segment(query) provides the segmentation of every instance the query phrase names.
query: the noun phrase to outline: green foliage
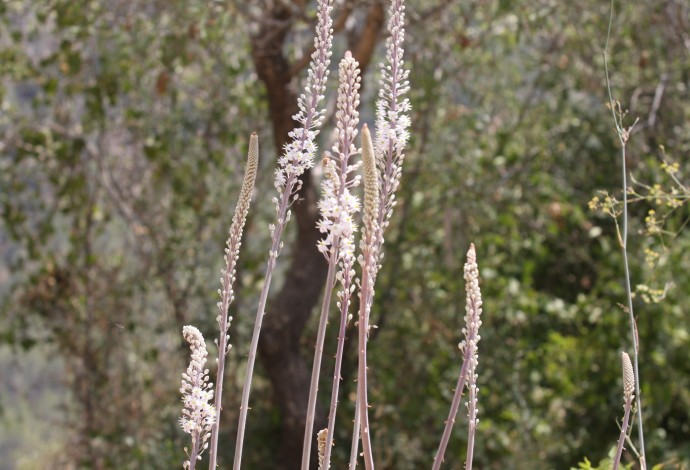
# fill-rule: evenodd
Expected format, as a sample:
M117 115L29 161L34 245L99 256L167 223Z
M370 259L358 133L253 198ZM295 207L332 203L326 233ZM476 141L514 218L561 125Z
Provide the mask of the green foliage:
M246 153L243 138L260 110L247 95L260 95L245 54L247 36L230 34L239 20L232 9L202 8L178 1L147 8L134 8L129 2L59 1L47 2L9 2L1 20L4 44L2 114L1 230L10 276L2 304L5 340L27 348L40 343L53 343L66 363L65 386L73 392L74 405L66 416L66 437L79 443L66 458L103 468L168 468L179 461L180 437L177 428L177 391L182 360L177 332L195 310L208 310L214 290L208 287L230 219L228 197L238 186L242 168L238 155Z
M583 461L578 463L578 467L572 467L571 470L610 470L613 466L613 459L615 455L616 451L615 445L610 451L607 458L601 460L597 466L595 466L585 457ZM629 470L634 468L634 462L629 462L631 463L625 464L621 463L620 468ZM661 468L665 465L664 464L654 465L653 470Z

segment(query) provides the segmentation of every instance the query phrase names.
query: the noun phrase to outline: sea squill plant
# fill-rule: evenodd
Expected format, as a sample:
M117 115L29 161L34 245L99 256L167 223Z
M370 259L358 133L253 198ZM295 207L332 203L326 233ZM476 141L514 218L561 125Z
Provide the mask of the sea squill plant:
M395 205L395 194L400 182L404 152L409 136L410 118L408 114L411 108L409 100L402 97L409 89L409 70L405 69L403 57L405 9L404 0L392 0L389 10L388 35L386 43L386 62L379 64L381 74L379 96L376 105L376 119L375 142L371 142L371 153L376 171L370 170L370 178L376 178L376 206L372 221L367 221L367 204L365 199L364 225L365 229L361 243L362 253L359 258L362 269L359 321L359 359L356 413L350 462L350 468L354 468L358 452L358 443L361 435L364 461L367 470L373 470L373 463L368 422L368 402L366 392L366 376L367 372L366 353L369 330L369 315L374 297L374 287L383 252L384 235ZM362 138L365 181L365 196L367 174L365 153L371 139L365 125ZM372 198L374 189L372 179L370 193Z
M384 236L396 204L396 192L400 183L411 121L409 100L403 96L409 91L408 74L403 58L405 9L404 0L391 0L386 47L386 61L380 65L381 76L374 138L365 123L361 131L362 163L351 161L361 151L356 146L360 80L357 62L349 51L340 63L334 146L323 160L323 196L318 206L322 215L317 227L325 235L316 247L330 264L319 322L304 435L302 470L309 469L318 385L331 296L337 282L341 287L336 294L340 318L328 427L319 431L317 439L320 470L330 469L343 348L351 298L359 285L357 397L349 467L356 468L360 438L365 470L374 470L367 397L367 347L377 274L383 259ZM240 470L251 386L260 332L272 276L283 245L282 235L291 217L290 207L298 197L305 171L313 167L317 151L316 138L326 113L322 105L331 56L332 30L331 12L333 0L317 0L318 9L314 49L304 92L298 99L299 112L293 117L300 125L289 134L291 141L278 161L274 184L278 194L274 199L277 220L270 226L271 244L250 347L240 409L233 469ZM218 426L225 358L229 350L228 329L232 318L228 316L228 308L233 299L232 287L243 228L249 205L258 156L258 138L252 134L246 174L226 248L219 303L218 376L215 395L208 380L208 370L204 369L207 353L203 338L196 328L187 325L182 332L192 348L192 362L183 377L183 430L192 435L192 447L184 466L193 469L211 439L210 470L215 470L217 463ZM443 434L433 465L433 470L440 470L466 384L468 391L468 443L465 469L472 470L475 437L478 421L478 347L482 305L475 246L471 244L464 269L467 294L464 339L460 344L463 361ZM623 352L625 413L613 469L618 469L635 392L640 414L639 371L637 361L638 347L631 303L626 249L627 233L627 215L625 211L622 237L634 347L633 360ZM359 256L355 255L356 212L360 209L360 201L350 191L361 179L353 174L361 164L363 168L364 196ZM631 130L621 127L612 97L610 103L622 147L622 159ZM644 444L640 415L641 466L645 468ZM361 280L355 279L355 259L361 267ZM627 189L625 165L622 184ZM215 398L215 406L208 403Z
M270 225L272 243L261 293L251 342L242 394L233 469L240 470L251 386L260 333L270 285L277 259L283 246L282 234L290 219L290 206L298 197L298 192L302 186L301 178L305 171L313 166L317 149L315 141L324 118L325 110L320 107L323 100L330 61L332 40L332 0L320 0L318 4L316 32L314 43L315 47L310 64L305 92L298 99L299 112L293 118L301 125L289 133L292 140L286 147L284 154L278 160L279 167L276 171L275 186L279 195L272 200L276 205L276 223Z
M466 284L467 300L465 321L466 325L463 329L465 339L459 346L460 350L464 352L464 358L469 360L468 382L469 396L467 404L468 412L468 443L465 470L472 470L475 432L479 421L477 417L478 390L477 383L478 375L476 371L478 364L478 343L481 338L478 331L482 323L480 318L482 311L482 300L478 282L479 276L475 248L472 243L467 254L467 261L464 268L464 277Z
M228 311L230 305L234 299L233 287L244 225L249 209L258 166L259 154L258 136L254 132L250 138L247 164L238 202L235 211L226 244L224 259L225 265L221 272L221 287L218 292L221 298L217 305L219 309L217 320L219 327L217 370L215 397L215 408L219 415L212 429L209 463L209 470L215 470L217 463L218 432L219 427L225 365L225 359L231 347L228 341L228 332L232 317L229 316Z
M625 440L627 436L627 432L632 405L634 400L635 382L634 372L631 360L629 356L626 352L622 352L623 385L624 411L624 415L622 423L615 456L613 460L613 470L617 470L619 466Z
M440 444L433 465L433 470L437 470L441 467L461 400L462 393L467 381L469 392L469 398L467 403L469 423L468 438L468 445L465 470L471 470L472 466L475 433L478 422L477 416L478 388L476 384L477 378L476 368L478 364L478 343L481 338L479 334L479 329L481 325L482 301L478 280L479 276L475 247L471 244L467 256L467 261L464 267L464 275L466 290L466 306L465 325L463 332L465 339L458 345L463 354L463 361L461 370Z
M339 83L333 153L327 152L323 162L324 176L322 198L319 202L321 217L317 227L325 236L318 244L319 251L324 254L329 266L317 335L308 404L302 460L302 470L308 470L309 464L319 377L332 291L337 280L343 288L337 292L337 305L340 310L340 325L334 371L332 395L327 430L322 430L324 445L319 468L329 468L330 462L346 327L348 321L350 300L355 288L354 281L354 235L357 229L353 218L360 208L360 201L350 190L359 184L360 176L352 176L361 164L350 161L359 151L354 142L357 135L359 95L360 81L358 63L348 50L339 65Z
M328 428L319 433L320 468L329 468L346 325L351 317L348 311L356 286L354 263L358 259L362 269L359 321L359 342L360 358L355 426L353 433L351 465L355 465L358 443L361 435L366 469L374 470L369 433L366 391L366 344L369 333L369 314L373 300L376 276L382 256L384 230L390 219L400 178L405 146L409 138L409 101L400 97L408 91L407 72L403 66L404 0L393 0L390 8L389 35L386 48L387 64L381 64L381 88L377 105L376 144L365 124L362 133L365 206L363 235L360 244L362 252L356 259L354 236L357 229L354 217L360 206L359 200L350 191L361 179L353 174L362 164L350 161L359 151L355 144L357 133L360 78L357 63L348 51L340 65L340 81L333 153L326 153L324 160L324 192L319 205L322 215L318 227L325 236L318 246L330 264L318 334L306 426L302 466L308 468L319 374L331 294L337 280L342 288L337 292L340 323ZM276 205L276 223L269 225L272 243L252 337L242 395L233 469L240 470L250 391L260 332L272 275L283 244L282 234L290 219L290 206L297 199L304 172L313 166L313 159L317 151L315 140L326 111L321 108L331 54L332 30L332 0L318 0L315 46L304 92L298 99L299 111L293 118L301 125L290 133L291 141L278 161L275 183L278 194L273 200ZM242 191L230 231L221 282L218 322L220 326L216 409L220 410L225 357L229 351L228 330L232 318L228 316L228 308L233 299L232 287L244 221L248 210L258 156L258 140L254 134L250 141L250 155ZM207 424L212 431L210 469L215 469L217 462L218 424L215 420Z
M405 157L404 150L409 139L409 128L411 121L409 114L411 107L409 99L403 97L409 90L409 70L404 67L403 56L405 9L403 0L392 0L389 12L390 18L388 25L389 36L386 43L386 62L379 64L381 74L379 96L376 105L376 131L375 146L376 162L380 172L380 207L377 220L376 245L376 258L382 257L381 247L384 242L384 233L389 224L395 202L395 194L399 186L402 173L402 165Z
M258 136L254 133L250 136L248 159L239 199L236 206L226 245L224 258L225 264L221 272L221 287L218 291L221 299L218 303L219 314L216 319L219 326L219 338L215 341L218 348L216 389L214 394L213 384L208 382L209 369L204 369L208 353L203 336L196 327L186 325L183 329L183 337L190 343L192 358L188 369L183 375L181 391L184 405L182 413L181 425L184 431L192 435L192 447L191 452L185 449L189 458L184 464L185 468L194 469L197 461L201 459L202 452L209 447L210 437L209 467L214 470L217 465L218 434L225 363L225 359L231 347L228 338L228 331L232 318L228 314L228 309L234 298L233 287L244 225L249 209L258 166L259 152ZM215 398L214 405L207 403Z
M374 469L373 454L371 447L370 430L368 415L367 388L367 350L366 346L369 334L369 318L371 305L367 300L374 295L374 285L378 264L376 257L376 236L378 228L377 217L380 209L379 202L379 192L378 169L376 165L373 145L369 130L365 124L362 135L362 157L364 176L364 199L363 232L360 244L361 254L358 260L362 267L362 276L360 286L360 309L358 321L358 367L356 416L359 420L359 426L355 423L354 433L361 435L363 454L366 470Z
M208 402L213 399L213 384L209 382L208 371L205 367L208 353L203 336L195 326L184 326L183 331L183 337L190 344L191 354L191 360L186 372L182 374L182 385L180 389L184 405L180 422L183 430L191 435L192 443L191 451L185 448L188 458L184 463L184 468L194 470L197 461L201 459L202 452L208 448L208 440L211 435L211 430L216 421L216 408Z

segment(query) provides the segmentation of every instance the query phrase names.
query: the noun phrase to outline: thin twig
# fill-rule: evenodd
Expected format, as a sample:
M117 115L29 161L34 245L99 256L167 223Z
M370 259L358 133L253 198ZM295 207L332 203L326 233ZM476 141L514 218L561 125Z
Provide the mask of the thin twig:
M317 394L326 330L332 292L335 284L336 260L332 259L329 263L327 278L325 285L325 291L321 311L316 341L314 359L311 378L306 421L304 435L302 459L302 470L309 470L309 465L314 423ZM337 256L331 255L334 259Z
M623 189L623 231L621 241L624 262L626 287L629 313L631 326L631 334L633 345L633 357L637 405L638 433L640 448L640 462L642 470L646 470L646 456L645 452L640 387L639 366L638 362L639 348L635 319L633 309L631 285L627 249L628 219L628 207L627 192L628 194L626 159L626 147L630 134L630 129L624 129L617 115L609 76L607 56L611 33L614 8L614 1L610 1L610 14L607 35L603 55L608 96L614 123L621 146L622 179Z

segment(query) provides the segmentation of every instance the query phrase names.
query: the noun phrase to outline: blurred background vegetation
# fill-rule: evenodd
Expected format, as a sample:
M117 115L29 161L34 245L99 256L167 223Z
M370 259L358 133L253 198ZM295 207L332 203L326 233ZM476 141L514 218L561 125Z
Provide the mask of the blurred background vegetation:
M249 133L260 133L262 162L240 261L220 446L220 464L227 469L232 456L241 378L267 253L277 136L274 98L258 68L257 41L266 27L281 31L277 52L293 69L284 90L290 97L299 89L312 37L314 1L6 0L0 8L0 469L127 468L179 468L187 440L179 427L179 381L188 355L181 336L182 325L194 322L213 344L221 254L241 181ZM614 218L587 205L602 190L621 200L619 148L607 102L602 54L609 14L609 2L540 0L408 0L406 59L411 68L412 137L371 319L378 327L370 344L370 397L373 440L378 469L428 469L437 447L460 366L459 343L464 313L463 261L470 241L477 247L485 303L479 369L479 426L475 454L478 469L567 469L584 460L601 461L615 444L622 410L620 350L631 352L621 253ZM676 469L690 466L690 374L689 347L690 236L685 227L690 215L683 199L690 161L690 6L682 0L621 3L614 17L609 62L613 92L625 112L626 126L638 119L628 149L628 168L636 180L629 244L641 347L640 362L648 461ZM275 454L286 429L281 387L258 369L244 457L248 469L296 468ZM374 25L372 65L383 59L379 0L337 0L333 64ZM345 368L333 466L344 467L349 451L355 351L350 347ZM465 418L458 420L444 468L461 468L466 448ZM369 66L363 80L362 119L372 124L377 67ZM312 318L297 337L295 352L310 362L316 321ZM276 289L291 274L287 265L301 236L294 226L287 239ZM323 373L322 397L330 396L330 373ZM673 179L662 163L679 163ZM335 330L331 330L327 356L334 350ZM321 149L328 146L329 129L321 134ZM676 189L677 208L664 197ZM318 184L318 168L308 177Z

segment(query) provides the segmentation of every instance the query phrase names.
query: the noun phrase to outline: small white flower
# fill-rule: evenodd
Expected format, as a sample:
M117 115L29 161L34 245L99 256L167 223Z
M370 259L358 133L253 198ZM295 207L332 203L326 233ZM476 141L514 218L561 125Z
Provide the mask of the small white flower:
M182 418L181 421L182 427L185 433L191 434L196 428L196 423L193 421L188 419Z
M210 436L210 432L216 418L217 413L213 405L207 402L213 399L212 383L208 382L208 369L204 369L208 354L204 339L199 330L192 326L184 326L183 331L183 336L190 345L191 353L191 360L189 366L183 376L181 391L184 405L182 412L183 416L180 421L181 426L184 432L192 435L192 443L195 449L193 453L198 456L205 447L204 443Z

